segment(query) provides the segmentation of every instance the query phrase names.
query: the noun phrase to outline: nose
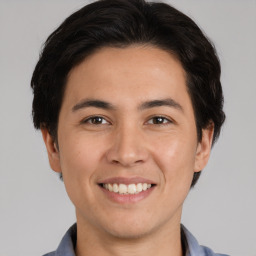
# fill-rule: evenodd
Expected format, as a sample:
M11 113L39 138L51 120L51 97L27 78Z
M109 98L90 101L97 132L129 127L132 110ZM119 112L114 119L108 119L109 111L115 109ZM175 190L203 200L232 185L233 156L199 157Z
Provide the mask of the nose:
M112 163L121 165L125 167L131 167L135 165L143 163L147 160L148 156L148 152L146 146L146 142L142 131L138 128L134 126L130 125L131 126L124 126L119 129L113 134L111 146L107 153L107 160Z

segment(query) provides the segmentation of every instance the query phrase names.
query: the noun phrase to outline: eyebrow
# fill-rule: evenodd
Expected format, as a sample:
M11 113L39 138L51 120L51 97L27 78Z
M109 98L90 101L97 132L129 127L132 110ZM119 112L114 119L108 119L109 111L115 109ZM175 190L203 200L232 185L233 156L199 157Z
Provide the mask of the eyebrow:
M151 108L165 106L172 107L179 110L184 111L181 105L173 99L171 98L166 98L168 99L157 100L147 101L141 104L139 107L140 110L143 110Z
M81 109L91 107L99 108L109 110L114 110L115 108L112 104L101 100L85 99L84 99L72 107L72 111L74 112Z
M114 110L117 108L115 107L111 103L104 101L100 100L88 99L84 99L72 107L72 111L74 112L84 108L92 107L109 110ZM138 108L139 110L143 110L158 107L165 106L172 107L176 109L181 110L183 113L183 109L181 105L173 99L172 98L168 98L166 99L158 100L154 100L143 102Z

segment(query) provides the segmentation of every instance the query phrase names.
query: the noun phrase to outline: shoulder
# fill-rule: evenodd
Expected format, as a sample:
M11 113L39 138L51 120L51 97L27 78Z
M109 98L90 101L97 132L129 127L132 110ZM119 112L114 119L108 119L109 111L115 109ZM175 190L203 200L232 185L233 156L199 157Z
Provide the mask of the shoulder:
M200 245L197 241L195 237L182 225L181 224L182 233L183 231L185 236L186 250L186 256L229 256L225 254L214 253L210 248Z
M75 223L73 226L71 226L62 239L56 251L51 252L43 255L44 256L75 256L75 251L76 237L77 227Z
M45 256L56 256L56 252L54 252L56 251L52 252L42 255Z
M203 254L201 255L208 256L229 256L225 254L214 253L210 248L209 248L205 246L200 246Z

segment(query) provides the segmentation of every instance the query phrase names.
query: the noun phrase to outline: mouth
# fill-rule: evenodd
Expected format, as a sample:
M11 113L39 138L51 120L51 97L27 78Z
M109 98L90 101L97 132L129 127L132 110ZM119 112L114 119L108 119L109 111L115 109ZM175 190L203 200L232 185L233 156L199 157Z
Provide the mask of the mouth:
M121 195L133 195L141 193L148 190L156 185L157 184L145 183L139 183L125 184L119 183L121 184L115 183L99 183L99 186L107 190L107 191L115 193Z

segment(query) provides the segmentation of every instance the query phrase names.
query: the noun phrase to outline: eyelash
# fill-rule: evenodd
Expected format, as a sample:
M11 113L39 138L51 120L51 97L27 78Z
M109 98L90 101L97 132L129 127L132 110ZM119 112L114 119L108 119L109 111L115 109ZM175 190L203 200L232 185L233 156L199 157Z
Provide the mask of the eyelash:
M110 124L110 122L106 120L107 119L101 116L92 116L88 118L87 118L80 123L84 124L87 123L91 125L101 125ZM172 123L173 123L173 121L163 116L152 116L146 123L146 124L153 125L168 125ZM105 121L106 122L102 123L104 119ZM157 123L158 122L160 123Z
M81 122L82 124L89 123L91 125L101 125L110 124L110 122L106 120L107 119L101 116L92 116L88 118L87 118ZM97 119L99 119L97 120L101 119L101 123L94 123L93 120L97 122L96 118ZM103 120L105 120L105 123L102 123Z
M154 116L150 118L147 122L147 123L151 125L151 124L154 125L160 125L158 126L162 125L161 126L165 125L169 125L169 124L173 123L173 121L163 116ZM161 119L160 123L154 123L155 120L156 122L158 118L158 122L160 118ZM152 121L151 123L148 121Z

